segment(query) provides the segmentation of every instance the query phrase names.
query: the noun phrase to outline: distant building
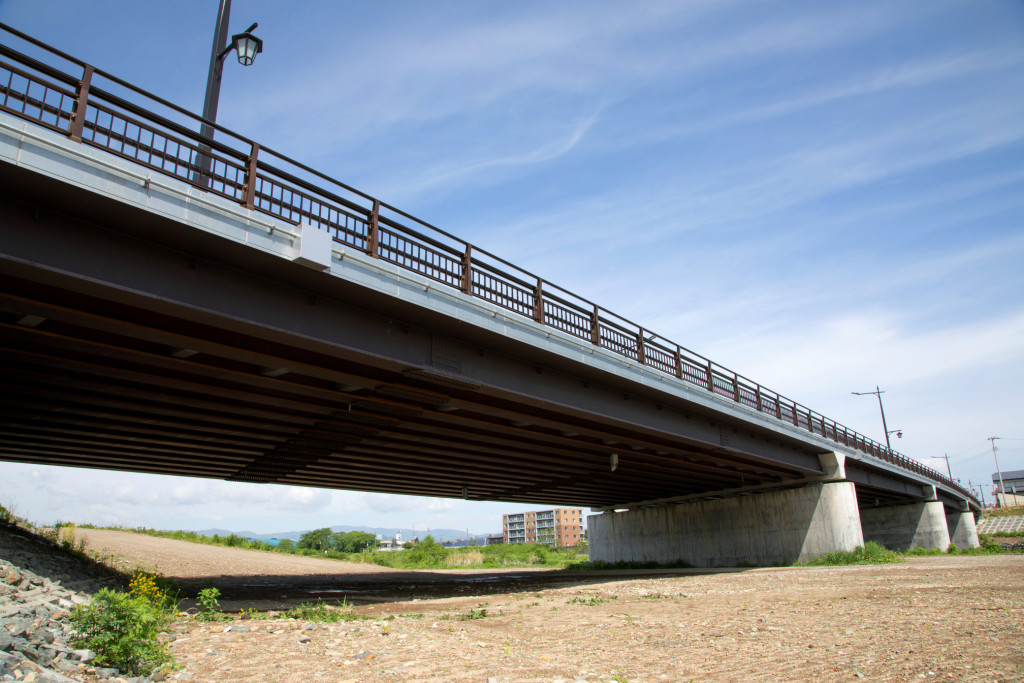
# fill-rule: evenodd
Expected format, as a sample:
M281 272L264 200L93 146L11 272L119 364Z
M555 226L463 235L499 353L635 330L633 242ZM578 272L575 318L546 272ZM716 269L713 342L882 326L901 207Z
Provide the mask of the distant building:
M1005 491L1000 490L1000 478L998 472L992 474L993 488L996 498L998 507L1008 507L1020 505L1024 505L1024 470L1002 471L1002 482L1005 488Z
M583 511L579 508L557 508L554 509L503 515L503 539L505 543L540 543L560 547L568 547L575 546L583 540Z

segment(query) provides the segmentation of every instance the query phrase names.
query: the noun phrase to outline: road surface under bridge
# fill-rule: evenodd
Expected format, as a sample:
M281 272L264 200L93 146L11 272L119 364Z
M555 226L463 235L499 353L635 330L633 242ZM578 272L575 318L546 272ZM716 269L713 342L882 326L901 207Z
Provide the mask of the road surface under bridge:
M192 133L196 117L83 63L80 73L66 73L3 45L0 57L0 458L11 461L454 498L592 507L589 521L592 559L720 564L784 562L877 539L890 547L976 545L977 500L955 482L711 361L432 226L221 128L215 142ZM6 28L10 42L31 40Z

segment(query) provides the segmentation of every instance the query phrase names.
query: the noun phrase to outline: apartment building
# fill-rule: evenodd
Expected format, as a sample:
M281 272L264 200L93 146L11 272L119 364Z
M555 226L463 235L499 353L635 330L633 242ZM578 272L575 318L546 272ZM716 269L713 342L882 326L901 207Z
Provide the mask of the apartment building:
M583 511L579 508L557 508L545 510L503 515L503 538L505 543L543 543L558 547L568 547L575 546L583 540L584 529L583 524Z

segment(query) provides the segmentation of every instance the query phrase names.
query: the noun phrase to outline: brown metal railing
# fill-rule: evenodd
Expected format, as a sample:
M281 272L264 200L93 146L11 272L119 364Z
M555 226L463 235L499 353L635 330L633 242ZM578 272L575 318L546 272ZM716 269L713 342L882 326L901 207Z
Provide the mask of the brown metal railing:
M0 29L53 61L63 61L82 71L79 77L0 43L0 110L227 199L290 224L306 223L328 232L338 242L605 349L754 410L945 485L978 503L972 493L947 477L691 351L423 221L214 123L215 139L202 138L196 131L204 119L0 23ZM201 167L200 156L213 160L208 171Z

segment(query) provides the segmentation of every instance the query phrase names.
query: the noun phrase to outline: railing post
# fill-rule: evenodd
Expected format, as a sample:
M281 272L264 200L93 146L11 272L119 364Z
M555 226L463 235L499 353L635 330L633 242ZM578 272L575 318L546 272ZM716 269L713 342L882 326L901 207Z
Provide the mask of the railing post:
M462 260L462 276L460 288L462 292L472 295L472 246L467 243Z
M758 412L763 412L762 405L762 397L761 388L759 384L757 384L755 390L756 403Z
M776 393L775 401L776 413L776 417L781 420L781 406L780 397Z
M740 395L738 378L738 374L734 373L733 382L733 387L734 401L740 404Z
M799 417L798 413L797 404L793 402L793 425L799 427Z
M380 201L375 199L373 202L371 213L369 217L369 223L366 247L367 253L374 258L379 258L379 219Z
M646 364L645 361L645 349L644 328L639 328L636 336L637 344L637 360L642 365Z
M93 67L89 65L85 65L83 71L83 75L78 87L76 95L76 99L69 127L68 137L75 142L81 142L84 129L89 90L93 73Z
M600 325L599 310L597 305L595 305L592 312L591 321L591 342L595 345L600 346L601 344Z
M676 378L683 379L682 362L680 348L677 346L674 351L674 367Z
M250 210L254 208L256 189L258 153L260 148L258 143L253 142L251 148L251 152L247 160L243 193L243 199L242 203L245 208Z
M709 359L706 366L706 381L708 390L713 394L715 393L714 382L714 378L712 364Z
M542 280L538 278L534 290L534 301L533 318L536 322L543 323L544 321L543 293Z

